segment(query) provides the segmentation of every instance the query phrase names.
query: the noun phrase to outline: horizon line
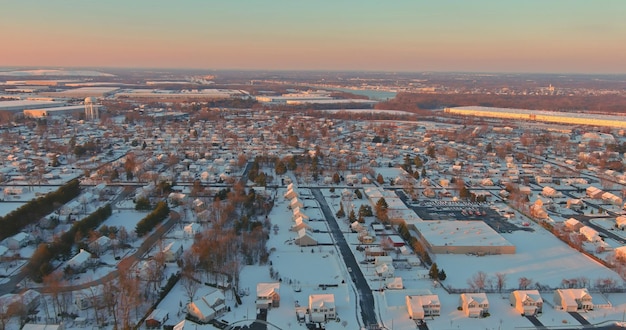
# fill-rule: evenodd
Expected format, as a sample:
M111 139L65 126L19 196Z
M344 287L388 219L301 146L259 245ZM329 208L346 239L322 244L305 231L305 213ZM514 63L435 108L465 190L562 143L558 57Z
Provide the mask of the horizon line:
M42 69L54 69L58 70L77 69L120 70L166 70L189 71L228 72L236 71L243 72L331 72L358 73L376 73L399 74L413 74L417 73L422 74L426 73L439 74L492 74L504 75L508 74L521 75L581 75L592 76L596 75L609 76L619 76L626 75L626 71L621 73L589 72L561 72L555 71L551 72L529 71L515 71L453 70L448 71L444 70L385 70L334 69L297 69L289 68L281 69L243 68L219 68L177 67L161 66L163 67L122 66L67 66L45 65L41 66L23 65L2 65L0 68L0 77L3 72Z

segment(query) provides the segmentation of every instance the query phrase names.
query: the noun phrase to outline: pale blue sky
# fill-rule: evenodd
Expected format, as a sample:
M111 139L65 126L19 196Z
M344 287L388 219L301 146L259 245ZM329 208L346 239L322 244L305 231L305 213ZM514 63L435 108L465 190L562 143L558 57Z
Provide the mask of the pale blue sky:
M168 67L219 69L298 69L333 70L457 71L626 73L626 1L538 0L515 1L493 0L457 1L381 0L249 1L183 1L108 0L104 1L21 0L2 2L0 12L0 66L61 66Z

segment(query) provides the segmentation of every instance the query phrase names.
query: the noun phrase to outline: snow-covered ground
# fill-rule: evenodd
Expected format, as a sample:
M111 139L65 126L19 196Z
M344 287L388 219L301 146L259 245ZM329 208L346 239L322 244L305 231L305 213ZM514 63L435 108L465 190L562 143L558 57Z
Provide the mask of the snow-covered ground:
M296 306L307 307L309 294L334 293L339 320L327 323L326 329L358 329L361 325L357 293L336 246L332 244L312 247L300 247L292 243L297 234L289 229L294 223L288 201L283 198L284 190L278 190L274 208L269 215L271 226L267 248L270 252L269 264L243 266L239 280L242 305L237 304L233 292L225 291L226 304L231 310L218 318L239 325L251 323L256 316L256 285L262 282L280 282L280 306L268 311L267 321L283 329L305 329L305 325L297 322ZM446 272L447 278L441 285L454 288L468 288L467 280L480 270L492 278L498 272L506 273L506 289L517 289L519 277L531 278L533 283L559 288L563 279L586 277L593 284L597 278L614 278L621 286L622 280L612 271L574 250L537 225L532 224L534 232L516 231L502 235L518 249L514 255L474 256L447 254L433 256L434 261ZM377 303L380 322L388 329L415 329L415 322L409 319L404 296L427 290L438 295L441 303L441 316L426 320L430 329L506 329L518 327L533 327L529 320L521 316L509 305L508 294L488 294L490 317L471 320L457 310L459 294L448 294L445 288L427 279L417 279L416 272L424 267L413 267L409 269L396 269L395 275L403 278L404 289L375 291L374 296ZM626 308L626 294L612 294L605 296L592 292L596 304L610 302L611 306L581 314L592 323L621 319ZM180 281L157 307L169 312L169 320L166 324L173 325L183 320L189 298ZM570 314L551 308L553 295L550 290L541 293L546 304L539 320L546 326L580 325ZM145 213L127 209L116 209L104 225L111 226L124 226L130 233ZM77 282L97 278L114 269L115 259L110 251L100 258L106 265L78 276ZM366 257L357 249L359 242L356 233L351 233L346 217L337 221L358 262ZM320 241L333 242L325 221L309 221ZM372 265L360 264L361 269L373 290L381 289L381 283L374 273ZM340 191L332 192L328 189L322 189L332 211L336 213L342 200ZM312 219L323 218L316 200L306 199L304 212ZM368 200L354 198L343 202L345 208L351 205L356 209ZM164 241L180 238L181 224L166 235ZM212 288L202 284L193 297L198 299ZM168 263L167 274L177 272L176 263ZM367 216L364 226L368 227L376 219ZM192 239L185 239L183 245L186 250L191 246ZM67 329L80 329L71 324L67 324ZM210 324L198 329L215 329ZM89 316L89 312L77 311L82 316ZM311 195L303 187L302 194ZM121 202L115 206L131 206ZM325 289L320 284L332 285ZM132 253L132 248L123 253Z

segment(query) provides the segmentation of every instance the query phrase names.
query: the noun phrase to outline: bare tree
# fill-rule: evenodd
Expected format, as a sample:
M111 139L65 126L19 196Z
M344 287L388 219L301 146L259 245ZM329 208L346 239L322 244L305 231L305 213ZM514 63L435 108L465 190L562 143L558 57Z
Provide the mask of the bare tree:
M44 286L52 299L53 310L55 317L55 322L57 315L67 312L65 304L63 304L62 289L64 283L63 276L62 272L53 272L43 278Z
M189 301L193 301L195 293L200 285L200 281L194 278L195 270L199 264L198 256L190 251L186 251L183 255L182 260L182 272L181 283L187 294Z
M96 287L92 286L86 291L88 295L86 298L90 301L91 306L94 310L94 316L96 324L100 326L104 325L104 315L102 315L102 311L105 307L103 302L105 293L103 287L101 286Z
M483 291L485 288L487 284L487 274L484 272L480 271L478 272L472 276L472 278L467 281L468 284L471 290L476 291Z
M496 286L499 294L500 293L501 293L506 284L506 273L498 272L495 274L496 280Z
M133 328L131 321L131 311L141 304L140 283L138 279L133 276L133 272L127 269L125 270L120 269L119 272L120 275L119 280L119 298L117 311L119 317L117 318L121 324L118 325L118 328L127 329Z
M117 326L117 321L118 313L117 309L118 303L118 296L120 291L116 281L106 281L103 285L103 292L106 293L103 297L103 306L107 310L109 315L113 317L113 323Z
M519 280L519 288L520 290L524 290L528 288L532 283L532 279L530 278L524 277L520 277Z

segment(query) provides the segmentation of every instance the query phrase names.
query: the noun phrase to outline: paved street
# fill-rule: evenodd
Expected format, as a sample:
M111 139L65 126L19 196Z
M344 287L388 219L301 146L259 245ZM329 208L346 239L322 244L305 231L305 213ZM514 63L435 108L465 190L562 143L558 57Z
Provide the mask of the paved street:
M319 203L322 212L327 221L335 243L339 250L347 267L351 268L351 277L357 289L363 323L366 326L377 325L376 311L372 292L349 246L334 217L333 213L327 203L320 190L311 188L311 191Z

